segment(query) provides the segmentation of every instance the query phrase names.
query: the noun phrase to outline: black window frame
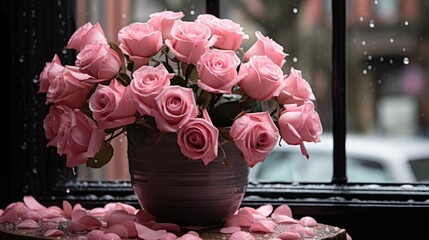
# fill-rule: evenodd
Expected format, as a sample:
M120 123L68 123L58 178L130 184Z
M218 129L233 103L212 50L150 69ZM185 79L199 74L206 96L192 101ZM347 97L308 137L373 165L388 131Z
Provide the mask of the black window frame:
M3 158L0 208L4 208L10 202L21 201L24 195L33 195L46 205L55 204L60 205L64 199L73 202L79 202L88 207L99 206L115 200L139 206L128 181L76 181L70 169L65 168L64 159L56 154L55 149L47 148L43 130L43 119L48 110L41 95L37 93L37 88L34 81L43 68L45 62L50 61L54 53L61 52L75 28L74 21L75 1L59 0L46 1L32 0L12 0L1 2L6 32L7 45L3 49L8 60L5 66L4 80L10 95L7 104L9 112L7 128L10 132L5 146L8 157ZM420 183L370 184L348 183L346 175L346 107L347 103L346 88L346 56L347 52L346 6L347 0L332 0L333 33L332 52L332 109L334 146L333 153L333 175L331 183L250 183L242 206L259 206L265 204L288 204L293 209L295 216L311 215L319 221L348 229L351 235L362 237L357 239L367 239L380 233L378 227L388 229L398 227L424 228L423 223L417 223L416 216L426 217L429 213L429 185ZM206 0L207 12L219 16L219 0ZM66 53L60 56L68 64L73 60L71 53ZM359 228L362 223L369 226L365 233ZM57 20L60 15L62 22Z

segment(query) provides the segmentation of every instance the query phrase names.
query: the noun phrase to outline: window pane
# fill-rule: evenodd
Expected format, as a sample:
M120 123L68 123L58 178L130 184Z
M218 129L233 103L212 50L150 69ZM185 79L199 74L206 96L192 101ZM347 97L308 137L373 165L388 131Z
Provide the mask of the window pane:
M404 182L429 181L429 171L414 171L410 166L410 161L414 159L417 151L421 158L429 158L429 43L428 18L429 0L423 0L348 0L348 50L348 132L358 134L368 142L372 142L371 146L364 147L348 144L346 150L349 157L362 150L367 152L367 158L362 160L373 162L387 171L379 174L379 181L394 182ZM370 173L373 177L376 172L363 169L359 170L359 166L348 164L348 180L352 182L369 181ZM376 177L373 182L379 182Z

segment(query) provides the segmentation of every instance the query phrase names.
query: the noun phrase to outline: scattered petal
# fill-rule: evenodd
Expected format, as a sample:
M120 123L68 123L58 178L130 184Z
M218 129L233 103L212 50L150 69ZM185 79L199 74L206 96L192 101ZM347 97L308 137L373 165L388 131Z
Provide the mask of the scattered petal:
M297 224L298 222L299 221L286 215L279 215L274 218L273 219L274 222L278 224Z
M72 209L72 205L66 200L62 200L64 201L62 202L64 215L69 218L71 218Z
M107 233L100 239L103 240L122 240L120 239L122 238L117 235L113 233Z
M305 216L303 217L299 220L299 223L304 226L311 227L317 226L318 223L317 222L315 219L309 216Z
M73 221L77 221L84 216L87 216L88 215L86 210L82 209L75 209L77 210L73 210L71 214L71 218Z
M175 234L168 232L159 240L176 240L178 238Z
M279 206L273 211L273 213L271 215L272 218L275 218L280 215L285 215L291 217L292 217L292 211L290 207L288 205L284 204Z
M165 230L153 230L143 225L136 223L135 224L138 233L138 237L143 239L150 240L155 240L160 239L168 232Z
M310 227L306 227L306 226L302 229L304 229L304 234L302 236L305 238L311 238L316 236L316 234L314 230Z
M122 209L120 210L115 210L110 213L107 215L106 216L105 220L107 223L107 227L109 227L115 224L121 223L125 221L134 221L136 218L136 216L127 212L127 211Z
M230 240L255 240L255 237L248 232L243 231L239 231L234 233L227 239Z
M151 214L144 210L139 210L136 214L137 221L138 223L142 223L151 221L155 221L157 220L155 216L151 215Z
M24 195L23 200L24 202L29 209L36 210L45 209L46 207L39 203L33 196L27 196L29 195L25 196Z
M272 221L268 220L262 220L264 221L255 222L252 224L249 230L252 232L259 232L272 233L275 231L275 227L278 225Z
M264 205L263 205L257 208L256 211L260 214L261 214L266 217L268 217L273 211L273 206L270 204L266 204Z
M22 229L31 229L40 228L40 226L36 221L29 219L25 219L27 220L24 220L18 224L17 223L17 228Z
M180 226L176 224L172 223L156 223L155 221L155 223L150 226L151 227L147 226L150 228L154 230L165 230L171 232L180 232Z
M99 230L94 230L90 231L90 232L86 234L87 239L90 240L98 240L102 239L102 237L106 234L103 231Z
M46 232L42 235L46 237L50 237L63 236L64 234L64 232L58 229L50 229L46 231Z
M229 234L234 233L238 231L241 231L241 227L237 227L231 226L233 227L224 227L220 229L220 232L225 234Z

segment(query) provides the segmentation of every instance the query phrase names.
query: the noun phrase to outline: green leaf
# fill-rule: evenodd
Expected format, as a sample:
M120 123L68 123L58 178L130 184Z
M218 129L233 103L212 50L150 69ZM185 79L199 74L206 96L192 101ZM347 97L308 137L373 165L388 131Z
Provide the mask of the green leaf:
M222 104L210 110L209 114L212 121L214 125L221 127L228 127L232 125L233 121L233 119L243 110L241 110L239 101L231 101Z
M183 87L187 87L187 85L185 79L183 79L183 78L179 76L175 76L171 79L170 80L171 85L177 85Z
M131 79L126 73L122 73L122 72L118 74L117 79L122 85L127 86L131 83Z
M110 143L104 142L97 154L92 158L89 158L86 165L88 166L86 167L96 168L100 168L108 163L111 159L113 155L114 150Z

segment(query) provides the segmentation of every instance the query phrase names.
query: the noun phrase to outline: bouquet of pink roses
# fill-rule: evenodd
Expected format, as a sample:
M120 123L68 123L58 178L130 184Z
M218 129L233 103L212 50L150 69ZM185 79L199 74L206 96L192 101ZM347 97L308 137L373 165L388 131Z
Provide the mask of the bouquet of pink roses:
M286 61L287 54L283 52L283 47L259 31L255 32L257 41L246 51L239 46L249 38L240 25L228 19L222 19L209 14L199 15L195 21L183 21L184 14L180 12L164 11L151 14L148 22L135 22L123 27L118 34L118 43L110 42L105 36L101 25L88 22L76 30L65 48L75 50L77 54L74 66L63 65L56 54L40 73L39 92L46 94L46 104L50 104L50 109L43 123L48 145L56 147L59 155L66 155L66 166L73 167L84 164L95 166L93 160L97 159L98 167L109 161L113 150L109 142L121 133L126 133L129 124L140 124L148 128L156 128L162 133L177 132L177 141L184 156L192 160L202 160L207 166L216 156L223 143L219 143L219 135L237 146L248 166L252 167L266 158L281 138L289 145L299 145L303 154L309 158L303 142L318 142L322 129L320 118L314 107L315 97L309 84L302 76L300 70L291 68L288 75L281 70Z

